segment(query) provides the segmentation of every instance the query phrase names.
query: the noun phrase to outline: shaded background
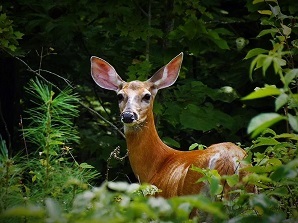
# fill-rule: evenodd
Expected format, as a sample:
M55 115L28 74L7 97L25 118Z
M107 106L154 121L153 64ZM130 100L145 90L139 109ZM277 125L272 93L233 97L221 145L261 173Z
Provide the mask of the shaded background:
M119 120L119 113L115 93L98 88L90 77L90 56L95 55L108 61L124 80L145 80L180 52L184 52L185 57L179 78L175 85L159 92L155 105L156 123L160 136L168 145L186 151L192 143L210 145L217 142L231 141L248 147L250 140L246 132L247 124L254 115L273 110L274 100L267 99L243 103L240 98L248 94L257 86L268 84L278 84L279 78L267 78L257 74L250 81L248 73L251 60L242 60L250 49L258 47L269 49L273 46L266 39L256 38L261 29L262 16L256 10L270 7L265 3L254 4L249 0L210 0L142 1L138 0L128 1L113 0L109 1L90 1L86 0L54 1L20 0L2 2L2 10L12 23L13 30L25 34L15 44L13 38L0 36L2 40L8 39L17 46L17 50L10 50L2 44L0 59L1 135L8 143L11 155L24 150L24 144L19 125L21 115L26 126L24 111L30 107L30 97L23 90L30 79L35 77L37 73L31 72L42 68L40 75L63 90L69 80L85 106L80 106L80 117L74 121L80 133L80 143L73 146L77 159L95 166L102 175L98 182L104 180L107 169L107 161L111 152L119 145L121 149L121 156L126 153L125 140L117 131L102 119L89 111L86 107L93 109L122 130L122 125ZM109 180L122 180L135 181L127 159L122 162L111 158L109 173ZM279 2L282 11L288 14L297 14L298 2L289 0L284 0ZM283 131L284 126L280 125L276 129Z

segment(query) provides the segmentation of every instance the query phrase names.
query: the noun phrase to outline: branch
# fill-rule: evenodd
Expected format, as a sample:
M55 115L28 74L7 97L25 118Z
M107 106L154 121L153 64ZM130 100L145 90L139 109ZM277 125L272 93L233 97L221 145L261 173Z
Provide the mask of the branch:
M64 81L70 88L74 89L74 88L71 84L71 82L67 79L53 72L47 70L39 69L39 71L40 71L51 74L63 80L64 80Z
M47 83L51 85L60 91L62 91L60 88L51 82L49 81L41 75L40 74L39 72L32 69L26 62L19 58L20 57L15 56L11 55L18 60L26 66L28 70L29 71L33 73L42 79Z
M70 81L55 73L47 70L44 70L40 68L37 71L32 69L25 61L16 56L10 55L15 58L25 65L29 71L33 73L44 80L47 83L51 85L57 89L61 92L62 90L57 86L51 82L49 81L40 74L40 71L48 73L56 76L64 80L68 86L69 86L73 89L74 88L70 83ZM120 129L111 122L104 118L103 116L93 109L85 105L81 102L79 101L80 104L84 107L90 112L96 115L101 119L108 124L114 129L124 138L125 138L125 136Z
M116 126L111 122L104 118L101 114L87 106L81 102L79 101L80 104L84 107L91 112L96 115L105 122L109 124L114 129L125 139L125 136L123 132Z

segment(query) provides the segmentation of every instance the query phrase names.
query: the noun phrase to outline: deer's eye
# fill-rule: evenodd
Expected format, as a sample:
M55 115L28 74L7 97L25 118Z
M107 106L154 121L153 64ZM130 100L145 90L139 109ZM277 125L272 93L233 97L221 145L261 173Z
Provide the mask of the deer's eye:
M143 99L145 101L149 101L151 98L151 94L147 93L143 96L142 100Z
M117 96L119 102L123 101L124 97L123 94L119 93Z

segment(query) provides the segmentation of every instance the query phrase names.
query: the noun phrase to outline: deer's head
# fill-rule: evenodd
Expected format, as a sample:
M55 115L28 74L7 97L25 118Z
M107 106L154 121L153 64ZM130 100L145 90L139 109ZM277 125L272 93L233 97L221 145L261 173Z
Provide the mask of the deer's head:
M152 110L153 102L158 90L164 88L171 86L176 81L178 77L183 58L183 53L180 53L167 64L156 72L151 78L144 82L135 80L136 81L127 82L123 81L114 68L109 63L102 59L95 56L91 57L91 75L95 82L102 88L115 91L117 95L119 103L120 113L121 120L127 128L142 124L147 119L148 115Z

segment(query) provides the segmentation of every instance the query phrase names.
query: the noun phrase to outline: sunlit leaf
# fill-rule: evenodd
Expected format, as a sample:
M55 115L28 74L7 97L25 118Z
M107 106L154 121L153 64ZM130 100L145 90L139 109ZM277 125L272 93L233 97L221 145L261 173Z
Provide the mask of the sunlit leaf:
M286 74L284 78L285 81L285 85L288 86L290 86L288 85L292 82L294 78L298 77L298 69L292 69L290 70L286 73Z
M275 111L277 111L287 103L288 101L289 96L287 94L283 93L281 94L276 98L275 103Z
M291 33L292 29L289 27L283 24L281 24L282 28L282 31L284 35L289 36Z
M250 122L247 130L248 134L253 134L251 135L253 138L258 135L262 132L267 128L284 119L286 118L276 113L263 113L253 118Z
M258 10L259 13L263 15L270 15L273 13L269 10Z
M84 169L90 169L95 168L93 166L86 163L82 163L78 166Z
M279 32L279 29L277 28L272 28L270 29L265 29L260 32L257 36L257 37L261 37L268 34L274 35Z
M291 127L294 131L298 132L298 117L296 116L294 116L290 114L288 114L288 117L289 123Z
M280 144L278 143L280 142L275 139L270 137L258 137L255 142L254 147L263 146L276 145Z
M262 69L263 75L265 75L266 71L271 64L273 59L273 57L271 56L267 56L263 62Z
M260 48L255 48L251 50L250 50L247 54L244 59L248 59L252 57L256 56L260 54L263 54L268 52L268 50Z
M279 95L283 92L279 89L275 87L277 86L272 85L268 85L263 88L259 88L255 89L255 91L246 96L241 99L244 100L249 100L261 98L269 96L278 95Z
M193 150L197 149L198 150L202 150L206 148L206 146L201 144L195 143L193 143L189 148L189 150Z

